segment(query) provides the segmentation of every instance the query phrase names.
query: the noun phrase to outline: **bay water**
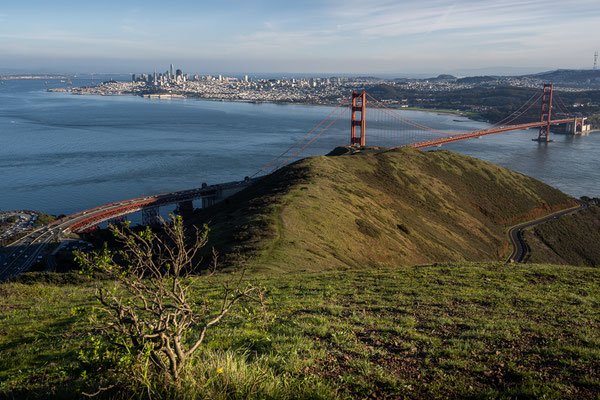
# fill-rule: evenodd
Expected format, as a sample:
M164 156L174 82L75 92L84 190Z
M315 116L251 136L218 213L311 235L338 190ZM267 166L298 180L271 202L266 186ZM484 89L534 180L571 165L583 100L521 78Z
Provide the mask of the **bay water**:
M205 182L211 184L244 179L258 170L303 136L332 111L331 107L210 101L189 99L156 100L133 96L84 96L46 92L47 88L67 85L59 80L5 80L0 85L0 210L31 209L54 214L65 214L124 199L199 187ZM600 198L600 133L587 136L553 135L554 143L542 144L530 141L537 133L529 130L508 132L446 145L442 148L490 161L531 176L577 197L584 195ZM404 117L436 129L463 131L485 128L490 125L454 115L412 111L400 111ZM348 137L346 122L332 126L334 137ZM73 85L89 85L90 80L74 80Z

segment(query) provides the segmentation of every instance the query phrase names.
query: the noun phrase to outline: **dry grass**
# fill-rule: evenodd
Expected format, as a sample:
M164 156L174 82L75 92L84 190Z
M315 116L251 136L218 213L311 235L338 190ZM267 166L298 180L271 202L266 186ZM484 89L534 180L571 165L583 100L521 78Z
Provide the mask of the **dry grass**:
M213 229L212 244L223 254L239 253L250 259L253 266L275 270L339 269L370 266L375 263L386 265L412 265L420 263L451 261L486 261L502 259L506 254L508 246L505 230L507 226L574 203L574 199L538 181L490 163L445 151L424 152L412 149L364 151L354 155L322 156L303 160L277 172L220 205L200 212L196 222L208 222Z

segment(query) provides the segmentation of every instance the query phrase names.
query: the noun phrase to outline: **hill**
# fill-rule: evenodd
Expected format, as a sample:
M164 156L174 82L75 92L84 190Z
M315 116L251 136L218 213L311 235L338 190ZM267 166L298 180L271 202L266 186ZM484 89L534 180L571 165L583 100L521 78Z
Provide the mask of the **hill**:
M524 237L531 251L530 258L526 261L536 263L545 262L578 266L600 267L600 261L600 214L600 206L593 206L580 212L549 221L525 232Z
M557 84L562 86L577 87L596 88L600 87L600 70L580 70L558 69L559 70L550 71L529 75L525 75L525 77L543 80Z
M446 151L425 152L408 148L389 150L368 149L361 152L339 147L331 155L304 159L265 177L251 187L220 204L200 212L193 223L208 223L213 229L211 244L221 253L242 255L250 260L253 266L287 271L357 268L367 268L377 265L411 265L423 263L455 261L483 261L504 259L509 248L505 230L507 226L574 204L574 199L553 188L534 179L487 162Z
M574 199L538 181L489 163L446 151L393 150L337 148L331 155L305 159L279 170L218 205L201 211L192 223L211 222L211 243L235 262L238 253L248 258L254 267L245 277L267 290L268 317L249 304L227 315L207 336L207 341L197 355L189 384L169 389L153 383L132 393L110 383L119 383L108 367L106 353L90 324L94 314L96 286L111 285L104 280L92 281L79 274L26 273L13 282L0 285L0 398L83 398L82 392L93 393L102 387L97 398L328 399L361 398L445 399L450 398L592 398L600 392L600 328L598 314L600 299L600 272L598 268L445 261L498 259L507 251L506 226L572 204ZM195 282L191 290L212 310L221 306L216 288L227 286L236 275L225 273Z

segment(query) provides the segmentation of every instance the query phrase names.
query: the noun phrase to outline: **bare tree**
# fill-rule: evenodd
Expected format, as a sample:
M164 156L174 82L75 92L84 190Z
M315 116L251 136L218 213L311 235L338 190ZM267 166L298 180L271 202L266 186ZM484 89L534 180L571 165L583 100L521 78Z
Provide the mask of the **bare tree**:
M259 303L264 310L263 290L245 281L244 270L237 275L221 284L219 307L210 307L208 297L205 293L194 291L192 287L198 279L208 279L215 273L217 266L217 256L213 249L213 258L209 273L202 275L193 275L198 265L198 251L207 244L208 229L206 225L200 230L196 227L194 233L188 238L181 217L173 217L172 221L163 225L163 234L156 234L148 227L140 232L135 232L126 224L120 227L114 226L110 228L116 238L123 246L123 250L115 252L107 249L94 253L79 253L77 257L85 272L104 272L114 283L112 287L98 286L96 295L104 315L100 327L111 343L127 349L128 353L134 355L136 363L150 364L156 372L166 377L175 384L179 382L182 372L194 352L203 344L208 329L219 322L236 304L245 299Z

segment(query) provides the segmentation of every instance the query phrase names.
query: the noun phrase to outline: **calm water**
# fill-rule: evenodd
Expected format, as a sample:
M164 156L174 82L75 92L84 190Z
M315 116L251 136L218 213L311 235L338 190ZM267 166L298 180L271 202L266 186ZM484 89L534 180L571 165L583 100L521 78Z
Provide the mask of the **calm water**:
M5 81L0 86L0 209L33 209L56 214L69 213L114 201L146 195L199 187L203 182L214 183L241 179L255 172L305 134L332 110L327 107L219 102L189 100L151 100L133 96L75 96L68 94L44 92L45 88L66 84L55 81ZM448 145L444 148L490 161L532 176L575 196L587 195L600 197L600 172L598 160L600 153L600 133L583 138L555 134L553 143L544 146L532 141L535 131L517 131ZM404 111L406 117L437 129L454 129L458 131L482 128L485 124L445 115ZM332 127L335 134L347 136L347 120ZM74 85L89 84L89 81L74 81Z

